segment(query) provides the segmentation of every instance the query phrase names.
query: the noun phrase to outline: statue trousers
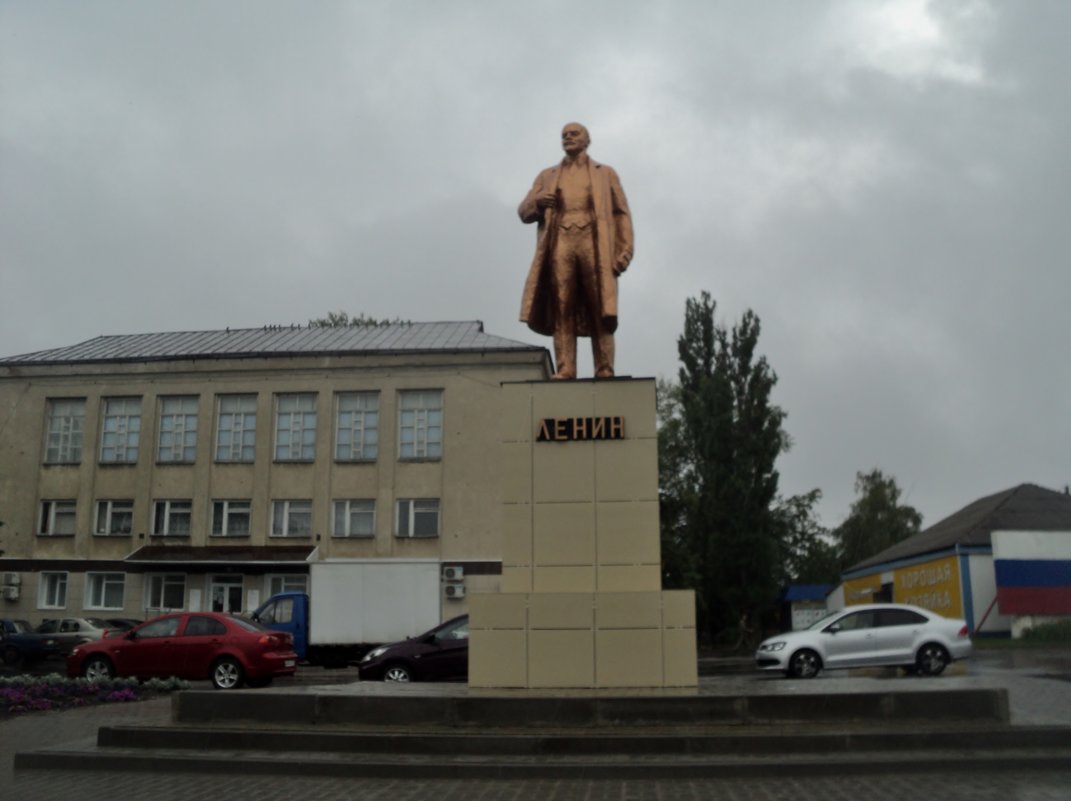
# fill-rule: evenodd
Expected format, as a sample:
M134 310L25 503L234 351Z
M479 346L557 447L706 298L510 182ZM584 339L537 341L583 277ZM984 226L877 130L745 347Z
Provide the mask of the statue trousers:
M575 378L577 374L576 356L577 350L577 320L578 304L582 304L590 321L593 358L596 378L608 378L614 376L614 336L605 330L600 306L593 224L582 227L560 227L551 261L555 310L555 323L554 344L558 378Z

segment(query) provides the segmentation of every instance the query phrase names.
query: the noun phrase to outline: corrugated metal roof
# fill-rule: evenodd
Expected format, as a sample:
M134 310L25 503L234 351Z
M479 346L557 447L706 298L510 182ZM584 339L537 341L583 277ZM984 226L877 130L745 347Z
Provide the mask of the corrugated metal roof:
M992 530L1071 531L1071 495L1030 484L1022 485L979 499L928 528L853 566L846 572L851 573L862 569L950 549L956 546L990 546Z
M395 323L384 325L335 327L269 326L265 328L101 336L75 345L0 359L0 365L57 364L92 362L172 360L178 359L254 357L288 355L316 355L405 353L515 351L544 351L544 348L486 333L480 321L423 323Z

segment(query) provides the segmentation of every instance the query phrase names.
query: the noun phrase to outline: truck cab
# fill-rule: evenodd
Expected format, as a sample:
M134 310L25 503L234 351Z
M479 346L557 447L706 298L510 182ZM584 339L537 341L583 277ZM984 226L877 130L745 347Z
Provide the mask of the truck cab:
M309 647L308 632L308 597L304 592L283 592L272 596L252 614L252 619L269 628L288 633L292 636L294 650L302 660L307 660Z

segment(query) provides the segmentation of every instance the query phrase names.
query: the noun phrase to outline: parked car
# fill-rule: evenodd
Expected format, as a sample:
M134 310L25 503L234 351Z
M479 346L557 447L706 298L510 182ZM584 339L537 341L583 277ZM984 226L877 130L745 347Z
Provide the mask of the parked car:
M0 641L4 640L11 635L32 632L33 629L27 621L22 619L0 618Z
M359 662L359 675L362 680L378 680L403 682L425 680L433 681L468 680L468 615L463 615L452 619L416 637L374 648Z
M780 671L791 677L814 678L822 669L852 668L876 666L899 666L911 671L933 676L939 675L950 662L969 657L973 648L965 620L946 618L930 610L904 604L871 604L848 607L828 615L805 629L785 633L763 640L755 654L757 666L764 671Z
M191 680L209 679L218 689L233 689L245 683L255 687L268 685L275 676L291 675L296 671L297 657L289 634L272 631L259 624L233 615L209 612L168 614L148 621L122 634L77 646L67 659L67 675L71 677L104 678L117 676L143 678L174 676Z
M36 633L25 619L0 619L0 660L8 667L31 665L44 659L60 655L60 645L54 638Z
M107 631L108 627L104 620L94 617L82 618L68 618L46 619L34 630L39 634L46 635L54 639L58 644L62 655L67 655L77 645L84 642L101 639Z

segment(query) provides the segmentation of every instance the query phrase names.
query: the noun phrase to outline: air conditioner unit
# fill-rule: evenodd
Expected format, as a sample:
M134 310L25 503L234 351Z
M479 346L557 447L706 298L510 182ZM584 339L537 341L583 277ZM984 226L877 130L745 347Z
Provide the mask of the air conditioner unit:
M462 566L444 566L442 573L442 577L444 581L462 581L464 578L464 571Z
M19 586L21 583L21 577L19 573L15 572L4 572L2 576L2 584L5 586Z
M4 586L2 591L3 593L3 599L11 601L15 601L19 599L20 591L18 586Z
M445 595L447 599L461 599L465 597L465 584L447 584L445 587Z

